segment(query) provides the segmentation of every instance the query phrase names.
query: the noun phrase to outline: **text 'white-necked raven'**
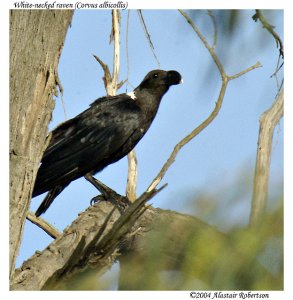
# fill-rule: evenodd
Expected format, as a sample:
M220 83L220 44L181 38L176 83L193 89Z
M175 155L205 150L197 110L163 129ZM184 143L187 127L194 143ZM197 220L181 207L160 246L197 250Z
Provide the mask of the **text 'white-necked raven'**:
M119 160L128 154L142 138L149 128L157 112L161 100L163 96L168 90L170 86L179 84L182 80L181 75L176 71L153 70L147 74L139 86L130 93L126 93L115 96L102 97L93 102L88 109L75 117L63 123L53 130L50 142L43 155L40 167L39 168L33 192L33 197L37 196L45 192L49 192L36 212L36 216L39 216L46 211L58 194L71 182L89 173L94 174L100 171L107 166Z

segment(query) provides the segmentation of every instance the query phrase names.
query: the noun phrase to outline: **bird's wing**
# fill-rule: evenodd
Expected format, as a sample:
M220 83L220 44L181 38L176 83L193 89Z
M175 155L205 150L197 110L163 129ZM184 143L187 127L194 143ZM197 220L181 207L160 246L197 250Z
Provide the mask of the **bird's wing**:
M62 123L56 128L52 132L52 134L50 142L42 157L42 163L46 163L52 159L56 160L56 155L65 155L63 152L67 145L77 142L76 136L84 133L87 128L90 131L94 125L99 126L93 123L98 119L103 120L107 110L109 109L109 105L105 105L102 100L99 104L98 99L93 103L98 103L94 109L90 108L73 118ZM105 111L103 116L103 110Z
M120 150L127 141L139 128L141 117L139 108L132 103L127 99L117 99L116 102L108 105L104 101L101 106L98 103L76 117L62 124L53 131L51 142L44 154L35 185L34 195L40 194L58 185L67 183L92 171L98 171L121 157ZM127 155L125 152L122 156Z

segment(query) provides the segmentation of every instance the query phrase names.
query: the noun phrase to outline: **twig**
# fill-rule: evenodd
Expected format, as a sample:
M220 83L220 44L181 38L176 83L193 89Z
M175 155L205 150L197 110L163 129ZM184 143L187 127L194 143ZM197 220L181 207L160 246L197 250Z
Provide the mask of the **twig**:
M232 80L244 75L245 74L252 70L263 66L262 65L259 61L257 62L252 66L234 75L230 76L228 76L228 80Z
M147 29L147 27L144 20L142 13L142 11L140 10L138 10L138 14L142 25L147 39L149 43L150 47L150 48L157 63L159 70L160 68L160 63L157 56L156 55L154 46L152 42L151 37Z
M112 80L112 78L108 65L103 62L98 56L94 55L93 55L94 57L98 62L101 66L104 72L104 74L103 78L104 84L107 94L109 94L108 87L110 84Z
M281 65L280 62L280 57L279 55L278 62L277 63L275 72L269 77L273 78L271 77L276 76L280 69L283 67L284 63L283 61Z
M277 98L271 107L266 111L262 115L260 119L260 124L259 133L257 154L255 172L254 182L253 195L250 219L250 225L252 226L257 225L260 221L264 213L266 203L268 194L268 189L269 173L271 156L272 140L275 127L280 120L283 115L284 101L284 90L282 89Z
M262 65L258 62L245 70L238 73L234 75L230 76L226 74L222 65L218 58L213 49L207 42L194 23L186 13L181 10L179 11L191 26L194 30L205 46L211 55L221 75L222 79L222 84L216 104L214 109L208 117L197 127L189 134L185 137L174 147L173 151L157 175L153 180L149 186L147 190L149 192L156 188L166 173L169 168L175 160L176 157L181 148L194 138L196 136L212 122L218 114L221 108L227 86L229 81L237 78L256 68L260 67Z
M55 239L62 235L63 234L49 223L44 220L44 219L40 217L36 217L34 213L30 212L29 211L26 218L31 222L36 225L43 230L54 239Z
M205 128L210 124L217 115L220 110L224 97L226 88L227 86L228 81L226 78L226 80L222 82L222 85L219 96L214 109L207 119L203 122L197 127L189 134L185 137L178 143L176 145L173 150L173 151L162 168L157 175L148 188L147 191L150 191L156 188L166 173L169 168L175 160L176 157L181 148L184 146L197 135Z
M183 11L179 9L179 11L190 25L201 40L209 52L212 57L214 61L217 66L222 78L222 80L226 80L223 78L227 77L224 75L226 75L223 67L212 47L210 47L204 36L203 36L199 30L195 25L191 18Z
M276 42L277 46L279 49L279 55L278 60L276 65L276 69L274 73L270 76L273 77L274 75L276 82L277 88L279 93L282 87L282 82L280 86L279 82L278 77L277 75L280 69L283 67L284 63L283 61L280 65L280 61L281 57L284 61L284 50L283 43L281 39L278 34L274 31L274 26L273 26L268 23L261 10L257 9L255 15L252 17L255 22L258 20L262 23L263 27L264 28L272 35Z
M129 83L128 80L130 77L130 67L129 50L129 26L130 14L131 10L128 10L127 15L126 32L126 62L127 70L127 74L126 79L127 77L126 91Z
M274 77L276 82L277 90L278 88L278 94L283 86L283 79L285 78L282 78L281 84L279 83L278 74L278 73L283 66L284 64L284 63L283 61L280 65L280 62L281 57L279 54L278 60L276 66L275 72L270 76L271 78Z
M284 52L283 43L281 39L278 34L274 31L273 26L268 23L261 11L262 10L257 9L255 15L254 14L252 18L255 21L259 20L262 24L265 29L273 36L279 49L280 56L284 59Z
M217 30L217 26L216 19L212 11L213 10L207 10L208 14L208 15L211 19L214 29L213 41L213 45L212 47L214 50L217 44L217 37L218 35Z

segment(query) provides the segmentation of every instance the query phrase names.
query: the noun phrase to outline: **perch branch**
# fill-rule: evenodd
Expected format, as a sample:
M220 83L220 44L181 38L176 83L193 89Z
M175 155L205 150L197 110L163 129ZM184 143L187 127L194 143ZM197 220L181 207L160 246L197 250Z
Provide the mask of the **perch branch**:
M153 210L144 204L148 201L165 187L164 186L149 193L144 193L120 215L115 207L108 201L103 201L92 206L80 214L76 220L43 251L35 253L32 257L25 261L21 267L17 269L11 283L10 290L27 290L58 289L63 283L74 275L80 274L82 277L88 266L94 267L99 274L105 272L113 263L119 254L121 248L127 240L132 239L131 230L134 224L144 212L148 211L152 214ZM121 199L124 196L118 195Z

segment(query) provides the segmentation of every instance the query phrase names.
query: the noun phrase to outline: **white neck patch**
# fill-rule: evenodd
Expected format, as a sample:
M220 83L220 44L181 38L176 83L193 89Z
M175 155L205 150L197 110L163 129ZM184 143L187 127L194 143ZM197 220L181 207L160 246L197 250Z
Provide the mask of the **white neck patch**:
M136 100L137 98L134 91L130 92L126 94L133 100Z

